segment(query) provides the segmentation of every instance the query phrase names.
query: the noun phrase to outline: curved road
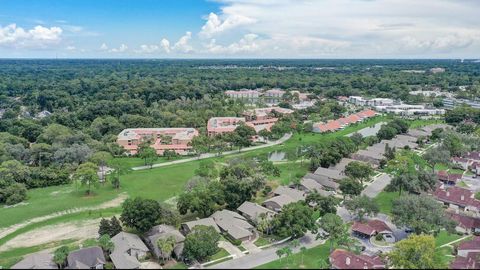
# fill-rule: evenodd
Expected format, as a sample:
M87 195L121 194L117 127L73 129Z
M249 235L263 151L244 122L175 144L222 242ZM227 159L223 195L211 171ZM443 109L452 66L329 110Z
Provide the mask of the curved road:
M153 164L153 166L145 166L133 167L132 170L142 170L154 168L167 166L175 164L179 164L188 162L216 157L218 155L215 153L207 153L201 155L197 157L182 159L163 163ZM255 146L244 148L239 151L237 150L227 151L222 153L222 156L241 153L255 150L265 148L284 143L286 141L292 137L292 133L286 133L283 137L276 141L271 141L263 145Z

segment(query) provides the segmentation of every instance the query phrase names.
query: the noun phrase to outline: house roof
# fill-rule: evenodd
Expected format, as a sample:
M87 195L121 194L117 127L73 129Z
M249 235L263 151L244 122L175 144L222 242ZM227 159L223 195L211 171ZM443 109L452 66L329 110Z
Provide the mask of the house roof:
M450 264L449 268L452 269L478 269L480 265L480 253L478 252L469 252L467 256L468 257L457 256L454 261Z
M324 190L322 185L316 181L310 178L306 178L304 177L301 181L301 185L304 186L307 190L311 191L315 191L319 193L320 195L324 196L328 196L333 195L333 193L328 191Z
M25 256L22 260L11 267L11 269L58 269L57 265L53 261L53 254L42 252L38 253L37 253Z
M360 117L361 118L369 118L375 116L377 114L374 110L368 109L370 110L365 110L358 113L356 115Z
M386 232L390 232L391 234L392 230L390 228L384 221L376 219L370 219L372 220L368 220L367 223L370 227L374 228L378 233Z
M315 181L316 182L320 185L328 188L335 189L335 190L339 188L339 184L333 181L332 181L326 176L315 174L308 173L308 174L303 177L304 181L306 179L310 179ZM313 183L311 184L312 186L310 187L314 188ZM310 182L310 181L305 183L308 185Z
M438 179L441 181L455 182L455 183L461 179L462 179L463 175L461 174L450 174L446 171L442 170L437 173Z
M318 167L314 173L314 174L318 175L325 176L333 180L341 180L347 177L341 173L343 172L333 169L331 169L320 167L319 168Z
M466 158L475 160L480 161L480 152L476 151L472 152L468 152L463 155Z
M335 169L333 170L341 171L343 172L348 164L354 161L358 161L353 159L347 158L343 158L335 165L330 167L330 169Z
M116 269L138 269L141 265L137 258L134 256L132 256L127 253L114 251L114 252L110 254L110 258Z
M170 237L174 237L176 241L175 248L179 246L183 247L183 243L186 238L178 230L173 227L169 225L161 224L162 225L157 225L151 228L146 234L145 240L146 240L151 248L153 253L158 257L166 257L158 247L157 243L159 239L166 239ZM181 256L182 252L183 252L183 248L178 250L174 251L177 257Z
M427 132L420 129L410 129L407 133L407 135L417 138L417 139L421 137L426 137L430 135L431 134Z
M131 249L140 250L146 252L150 250L147 247L143 242L138 235L130 233L124 232L120 232L111 239L114 244L115 248L115 251L121 252L125 252Z
M68 267L71 269L81 269L90 268L94 267L99 264L105 264L106 262L102 249L97 246L85 248L70 252L68 256L67 255Z
M283 186L280 186L274 190L273 193L277 195L284 195L289 197L296 201L304 200L305 198L305 192L295 189Z
M447 214L450 218L451 219L457 222L459 226L464 227L462 228L469 229L480 228L480 218L476 218L459 214L455 213L447 212Z
M220 232L220 230L217 225L213 219L214 218L208 217L210 218L205 218L192 221L183 223L186 226L191 230L196 226L198 225L211 226L218 232Z
M368 225L369 224L362 223L355 221L351 227L352 231L361 233L367 235L371 236L375 234L376 232L376 230Z
M255 228L251 224L247 222L246 218L235 212L228 210L222 210L216 212L211 216L215 221L218 226L224 231L228 233L229 235L235 239L240 239L251 236L253 235L252 230Z
M473 240L464 241L459 244L457 249L460 250L472 250L480 252L480 236L477 236L472 239Z
M434 191L433 195L439 200L444 202L451 203L465 207L468 206L480 208L480 201L475 199L473 192L467 189L455 186L449 187L444 187L440 186Z
M260 218L261 214L265 214L268 219L271 216L275 215L275 212L260 205L256 203L248 202L250 201L246 201L236 209L238 211L242 213L243 213L253 219L253 221L257 221Z
M274 203L278 205L281 208L286 205L292 203L299 201L300 200L296 200L286 195L280 195L271 198L264 201L262 205L266 205L268 203Z
M370 256L362 254L361 255L357 255L351 252L341 249L337 249L331 253L329 257L330 258L330 262L333 267L337 269L380 269L385 268L385 264L379 256Z

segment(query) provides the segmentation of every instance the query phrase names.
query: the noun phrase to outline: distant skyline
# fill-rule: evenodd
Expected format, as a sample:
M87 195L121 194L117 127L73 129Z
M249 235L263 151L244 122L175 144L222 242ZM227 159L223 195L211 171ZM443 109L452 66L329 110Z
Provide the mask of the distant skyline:
M407 58L480 59L480 1L474 0L245 0L46 0L0 0L0 58L254 58Z

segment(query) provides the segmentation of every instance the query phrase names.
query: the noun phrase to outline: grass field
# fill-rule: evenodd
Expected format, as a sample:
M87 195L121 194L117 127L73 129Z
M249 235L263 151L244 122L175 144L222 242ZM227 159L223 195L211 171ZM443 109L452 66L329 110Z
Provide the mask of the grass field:
M436 247L439 247L446 244L461 238L463 236L461 236L457 234L449 234L449 233L445 231L441 231L435 238L435 243Z
M399 193L397 192L390 192L382 191L375 197L375 201L379 204L380 212L386 214L390 215L391 213L393 200L394 200L399 197Z
M325 263L328 261L328 257L330 253L329 247L329 243L325 243L325 244L317 246L313 248L306 250L303 254L302 252L294 254L288 257L284 257L266 264L256 267L256 269L299 269L303 268L308 269L321 269L325 267Z

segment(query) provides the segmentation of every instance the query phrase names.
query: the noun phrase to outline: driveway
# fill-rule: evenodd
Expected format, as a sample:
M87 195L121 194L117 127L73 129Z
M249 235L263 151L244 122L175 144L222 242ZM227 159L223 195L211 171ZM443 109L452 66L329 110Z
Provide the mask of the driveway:
M289 244L289 242L267 249L261 251L256 253L249 254L237 259L231 260L208 267L208 269L251 269L270 262L279 259L276 253L277 249ZM323 244L326 240L319 239L317 240L315 234L307 233L304 237L300 238L301 246L306 246L304 247L311 248ZM300 252L300 247L298 247L293 249L293 253L297 253Z
M198 156L200 157L195 157L183 159L167 162L155 164L151 166L145 166L133 167L132 170L142 170L161 167L189 162L215 157L218 155L215 153L208 153ZM284 143L286 141L292 137L292 133L287 133L283 137L276 141L271 141L263 145L255 146L244 148L239 151L237 150L227 151L222 153L222 156L241 153L255 150L265 148Z
M388 174L382 173L373 180L374 181L364 189L361 194L371 198L373 198L377 196L391 181L391 177Z

